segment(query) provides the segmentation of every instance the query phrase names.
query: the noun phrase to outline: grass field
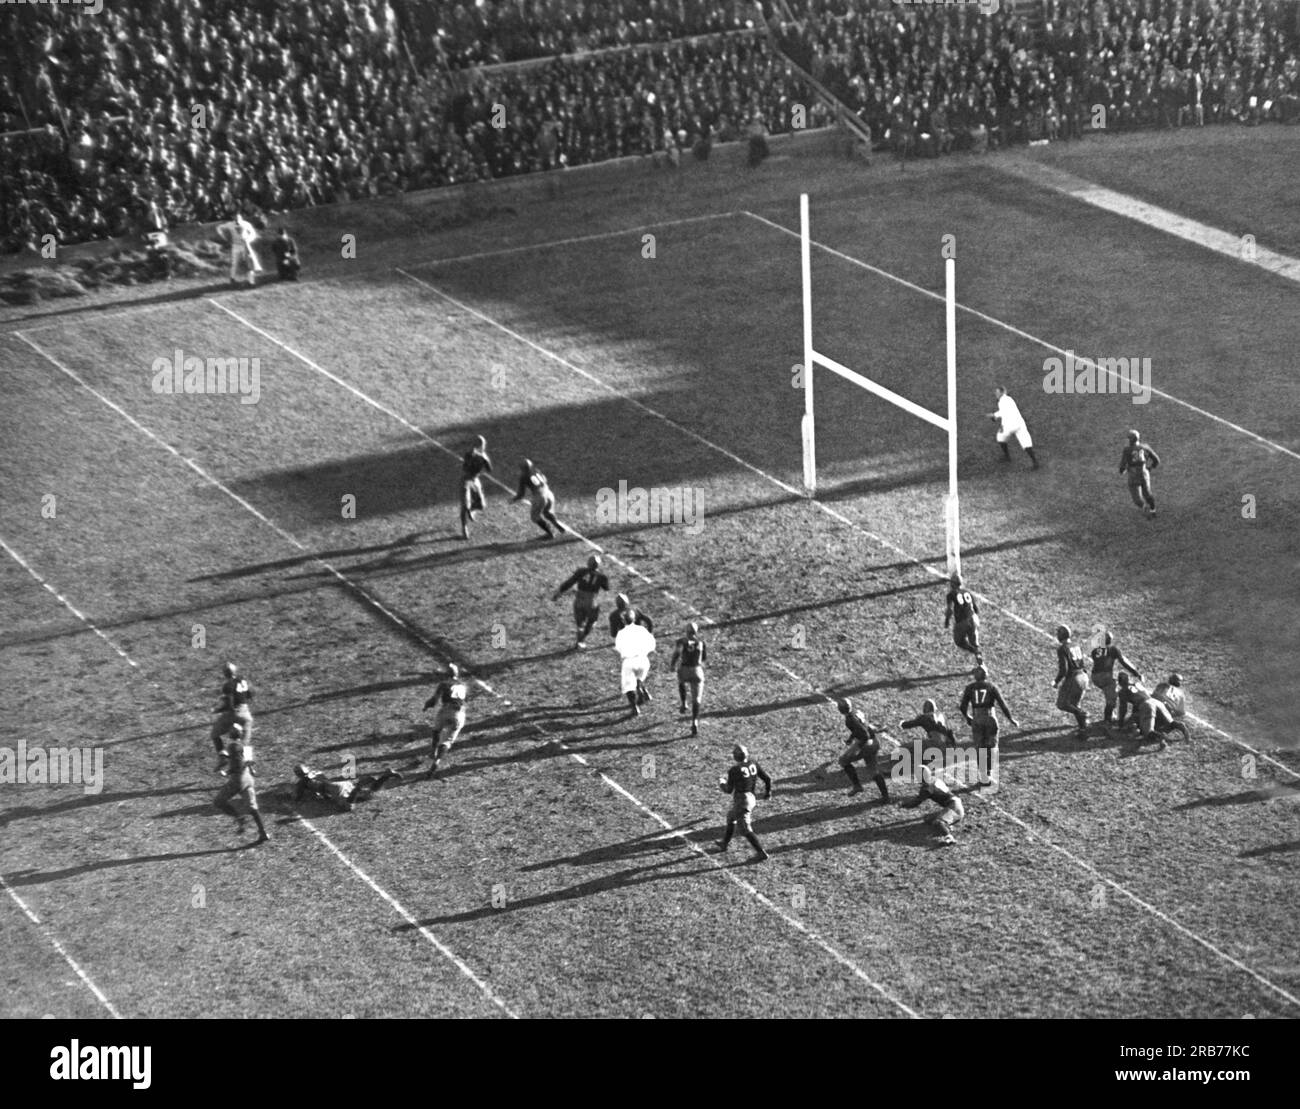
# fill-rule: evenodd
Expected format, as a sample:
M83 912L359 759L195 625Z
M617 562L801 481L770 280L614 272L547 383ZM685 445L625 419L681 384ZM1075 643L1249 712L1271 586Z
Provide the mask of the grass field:
M9 702L0 744L103 746L105 788L1 785L5 1015L132 1016L1296 1016L1300 953L1294 926L1300 831L1291 672L1300 642L1296 290L1283 280L1000 174L989 159L863 170L811 155L775 161L749 176L720 166L519 202L514 214L423 236L418 201L318 213L301 234L308 256L357 233L359 262L321 264L303 285L209 290L109 311L0 312L4 628L0 656ZM846 798L843 774L819 772L841 749L843 726L829 698L846 692L891 726L930 696L953 718L969 664L942 628L944 437L827 375L818 377L819 500L799 496L801 393L790 384L801 350L796 196L812 193L814 257L817 348L933 409L944 399L940 236L957 237L958 314L963 566L982 603L988 664L1022 726L1004 731L1000 787L969 792L958 847L940 850L919 811ZM1081 144L1056 164L1277 248L1298 242L1294 208L1236 199L1243 136L1211 131L1152 143L1141 135ZM1159 754L1097 731L1081 742L1053 702L1054 626L1107 625L1145 673L1184 672L1196 722L1190 743ZM649 713L627 722L612 648L574 652L569 605L549 595L590 551L604 550L613 583L654 616L660 643ZM358 770L427 767L426 696L449 660L474 676L469 725L438 781L408 780L345 815L287 800L291 765L355 758ZM259 788L274 840L253 851L217 811L208 715L226 658L240 662L255 686ZM456 456L481 432L507 486L524 454L541 463L577 536L546 544L498 484L468 545L456 535ZM777 782L755 820L772 860L711 854L726 802L715 786L735 742L747 744ZM1152 385L1174 399L1044 394L1043 359L1058 350L1152 358ZM151 364L184 354L259 359L260 398L157 394ZM700 737L686 735L665 663L679 627L702 620L713 661ZM698 529L602 519L597 496L620 484L688 489L704 507ZM1161 451L1159 519L1142 518L1115 470L1130 425ZM1021 401L1045 465L1000 464L988 419L999 382ZM1295 130L1250 133L1256 195L1280 188L1298 160Z

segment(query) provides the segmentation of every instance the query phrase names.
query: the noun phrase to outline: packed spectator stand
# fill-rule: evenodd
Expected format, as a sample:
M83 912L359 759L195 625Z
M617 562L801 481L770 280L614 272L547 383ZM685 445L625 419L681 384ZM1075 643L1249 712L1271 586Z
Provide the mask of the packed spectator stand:
M890 5L878 0L779 0L764 6L745 0L297 0L141 0L97 13L64 5L0 5L0 30L9 46L10 66L0 78L0 231L4 250L34 250L47 234L60 244L117 236L137 228L155 202L169 224L226 219L237 211L267 212L570 167L626 156L705 157L713 142L791 130L803 104L802 126L816 127L836 118L801 75L808 74L869 126L874 143L910 156L1081 136L1087 130L1300 120L1300 5L1284 0L1038 0L986 15L975 5Z

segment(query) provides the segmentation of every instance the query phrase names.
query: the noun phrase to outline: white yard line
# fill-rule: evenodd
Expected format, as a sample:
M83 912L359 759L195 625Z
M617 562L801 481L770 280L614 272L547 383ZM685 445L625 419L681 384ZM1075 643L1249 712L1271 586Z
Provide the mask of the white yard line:
M300 552L310 555L308 548L246 500L142 424L113 401L93 388L72 370L44 351L25 336L20 336L52 365L125 419L141 433L183 462L201 478L233 500ZM917 1013L895 997L854 962L801 922L786 913L752 887L736 878L718 860L697 848L723 876L749 890L759 903L773 912L842 965L853 970L854 975L896 1006L907 1016L916 1017ZM362 586L348 577L323 558L312 556L313 562L322 567L350 591L423 646L435 657L444 658L444 653L410 624L387 607ZM667 827L666 822L612 779L602 775L605 781ZM512 703L476 677L475 683L508 707ZM334 381L360 396L364 394L305 359L308 363ZM586 767L587 761L558 742L562 750ZM352 863L351 868L375 889L380 888ZM370 402L410 426L403 418L375 402ZM545 728L533 722L532 728L550 737ZM399 911L412 924L416 920L404 910ZM488 991L489 998L504 1008L504 1004ZM487 987L474 975L474 982L486 991ZM421 932L434 943L432 934L421 928ZM267 335L253 324L246 324L260 334ZM385 895L385 899L395 906L397 901ZM467 973L467 968L457 959L457 965ZM438 950L450 954L439 943ZM332 849L342 858L342 853Z
M122 1015L65 948L52 931L18 895L0 874L0 885L27 917L41 932L54 949L60 954L98 1001L114 1019L122 1019Z
M1275 452L1300 460L1300 454L1235 423L1159 389L1152 388L1151 393L1185 408L1251 439ZM814 240L810 240L811 245L838 259L882 277L927 298L943 303L945 296ZM988 314L958 302L957 309L1061 356L1068 355L1069 351ZM746 211L745 215L775 230L799 240L799 232L755 213Z
M203 480L225 494L302 553L310 554L305 546L219 480L208 473L192 459L186 457L110 399L90 386L86 381L27 337L20 334L21 338L52 365L123 418L149 439L181 461ZM413 916L337 848L305 818L299 816L300 820L345 864L409 922L417 925L421 935L475 984L489 1000L509 1016L517 1015L475 974L425 927L419 925ZM383 615L432 649L432 645L412 627L324 560L315 560L346 586Z
M49 593L92 631L103 640L124 660L133 668L138 668L137 663L127 654L125 650L98 627L43 578L6 542L0 537L0 547Z

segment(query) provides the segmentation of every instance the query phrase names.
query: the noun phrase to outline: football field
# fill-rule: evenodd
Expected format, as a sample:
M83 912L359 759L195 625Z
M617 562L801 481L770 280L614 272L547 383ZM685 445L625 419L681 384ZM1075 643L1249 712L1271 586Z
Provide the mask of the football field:
M2 667L9 704L0 746L102 748L103 787L0 784L0 928L11 947L3 1006L9 1016L402 1016L1293 1017L1300 1013L1300 945L1294 927L1300 820L1293 667L1300 645L1300 390L1294 284L965 160L906 176L884 166L857 180L837 163L777 162L760 187L660 197L657 216L554 204L548 226L484 226L408 243L400 258L308 282L6 324L1 336ZM817 375L819 496L801 495L798 192L811 192L817 349L937 412L945 407L941 236L956 236L963 570L981 605L987 665L1020 724L1003 730L999 786L968 791L956 847L940 848L922 810L846 795L838 695L892 730L931 696L954 723L971 662L944 631L944 435L828 375ZM1083 741L1054 703L1055 626L1086 638L1102 625L1152 681L1180 670L1195 718L1190 742L1161 753L1096 729ZM648 712L629 721L603 617L586 652L573 651L571 604L550 594L597 548L613 585L653 617L658 641ZM210 803L220 784L207 728L227 658L253 682L259 795L273 840L255 850ZM735 743L745 744L776 782L754 821L772 860L752 865L744 842L714 854L727 801L716 787ZM1044 392L1045 360L1066 355L1151 359L1151 398ZM346 814L289 798L292 765L401 769L405 780ZM425 781L430 718L420 708L452 660L471 676L470 722L437 781ZM701 735L690 738L666 661L687 620L699 620L711 654ZM572 535L546 543L511 496L525 455L548 473ZM189 358L246 360L246 395L160 391L161 370ZM482 433L497 469L470 543L458 537L457 459ZM1156 520L1134 509L1117 465L1130 426L1159 450ZM989 417L999 383L1020 401L1044 465L1001 461ZM657 491L695 515L655 524L626 509L636 490Z

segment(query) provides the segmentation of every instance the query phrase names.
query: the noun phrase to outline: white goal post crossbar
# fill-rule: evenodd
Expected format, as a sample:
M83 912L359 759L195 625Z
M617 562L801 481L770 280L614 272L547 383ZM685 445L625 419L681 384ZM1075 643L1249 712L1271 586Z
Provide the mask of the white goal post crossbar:
M955 259L946 251L945 264L946 289L945 304L947 370L947 416L941 416L815 350L812 335L811 247L808 193L800 196L804 367L803 378L805 405L802 427L804 487L809 498L816 494L816 464L813 371L819 365L948 434L949 487L944 506L947 565L949 572L960 572L960 536L957 467Z

